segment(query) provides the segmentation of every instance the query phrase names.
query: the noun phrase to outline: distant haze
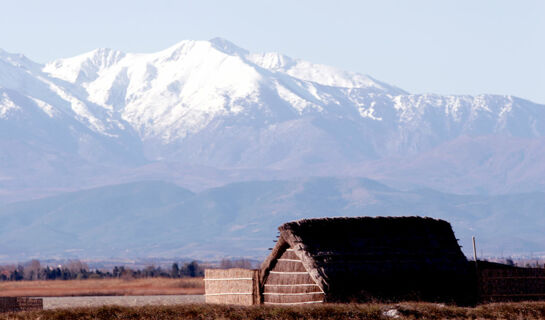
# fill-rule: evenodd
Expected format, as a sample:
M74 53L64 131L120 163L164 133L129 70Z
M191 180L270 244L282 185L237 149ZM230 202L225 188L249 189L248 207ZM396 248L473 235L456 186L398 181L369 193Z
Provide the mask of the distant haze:
M534 193L500 196L464 196L440 193L430 190L399 191L371 180L347 178L312 178L278 181L257 181L231 184L194 194L175 185L150 181L104 187L38 200L0 207L0 241L4 244L0 249L0 262L58 258L117 259L151 258L156 257L169 258L184 257L206 259L219 259L223 257L249 257L262 259L269 253L268 248L274 246L278 226L285 222L303 218L341 216L381 215L396 216L419 215L445 219L451 223L465 254L471 256L471 235L477 235L479 253L488 256L545 256L545 236L541 231L545 223L545 193Z

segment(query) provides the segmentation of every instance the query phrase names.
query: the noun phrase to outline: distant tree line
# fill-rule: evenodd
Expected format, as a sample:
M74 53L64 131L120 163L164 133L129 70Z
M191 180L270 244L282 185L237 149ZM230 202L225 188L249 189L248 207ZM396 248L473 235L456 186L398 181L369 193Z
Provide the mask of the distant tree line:
M65 264L54 267L41 265L40 261L33 260L24 264L0 266L0 281L42 280L62 280L85 279L101 279L114 278L131 279L157 277L171 278L200 277L204 276L204 268L195 261L183 264L173 263L170 269L164 269L159 266L148 266L142 269L138 269L134 270L124 266L116 266L111 270L101 270L97 269L93 270L89 269L88 265L78 260L72 260Z
M234 268L239 268L250 269L257 268L256 264L250 260L248 259L241 258L239 259L223 259L220 261L219 268L223 269Z

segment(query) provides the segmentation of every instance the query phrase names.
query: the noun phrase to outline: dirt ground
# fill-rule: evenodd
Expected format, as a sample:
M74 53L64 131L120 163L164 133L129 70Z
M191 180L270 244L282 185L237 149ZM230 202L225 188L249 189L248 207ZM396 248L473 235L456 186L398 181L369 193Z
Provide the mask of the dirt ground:
M204 295L164 295L160 296L96 296L74 297L44 297L43 302L44 310L48 310L62 308L93 307L96 307L112 305L132 307L139 306L145 306L149 305L160 306L176 305L192 303L204 303Z
M149 278L145 279L135 279L131 280L113 279L74 280L30 281L20 281L0 282L0 296L41 297L93 296L139 296L162 295L200 295L204 294L204 282L202 278L187 278L179 279L157 278Z

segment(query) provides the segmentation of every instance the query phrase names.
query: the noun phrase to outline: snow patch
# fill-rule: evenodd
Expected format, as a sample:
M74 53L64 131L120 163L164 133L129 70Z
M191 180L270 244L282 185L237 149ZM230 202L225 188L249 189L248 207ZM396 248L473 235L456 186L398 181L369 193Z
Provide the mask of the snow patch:
M9 114L19 110L22 109L17 105L15 104L7 94L7 93L3 92L0 99L0 119L7 119Z
M58 111L51 105L39 99L31 97L28 98L30 98L34 101L39 108L51 118L54 118L57 114L58 116Z

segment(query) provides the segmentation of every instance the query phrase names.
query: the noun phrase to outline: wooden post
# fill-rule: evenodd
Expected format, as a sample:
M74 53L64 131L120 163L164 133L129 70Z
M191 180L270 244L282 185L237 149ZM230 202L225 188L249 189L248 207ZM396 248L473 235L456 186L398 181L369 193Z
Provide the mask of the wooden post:
M477 257L476 245L475 236L472 236L473 250L475 265L475 271L476 289L477 299L480 301L482 299L481 292L481 277L479 271Z
M475 236L472 236L473 250L474 256L474 260L477 265L477 254L476 247Z

